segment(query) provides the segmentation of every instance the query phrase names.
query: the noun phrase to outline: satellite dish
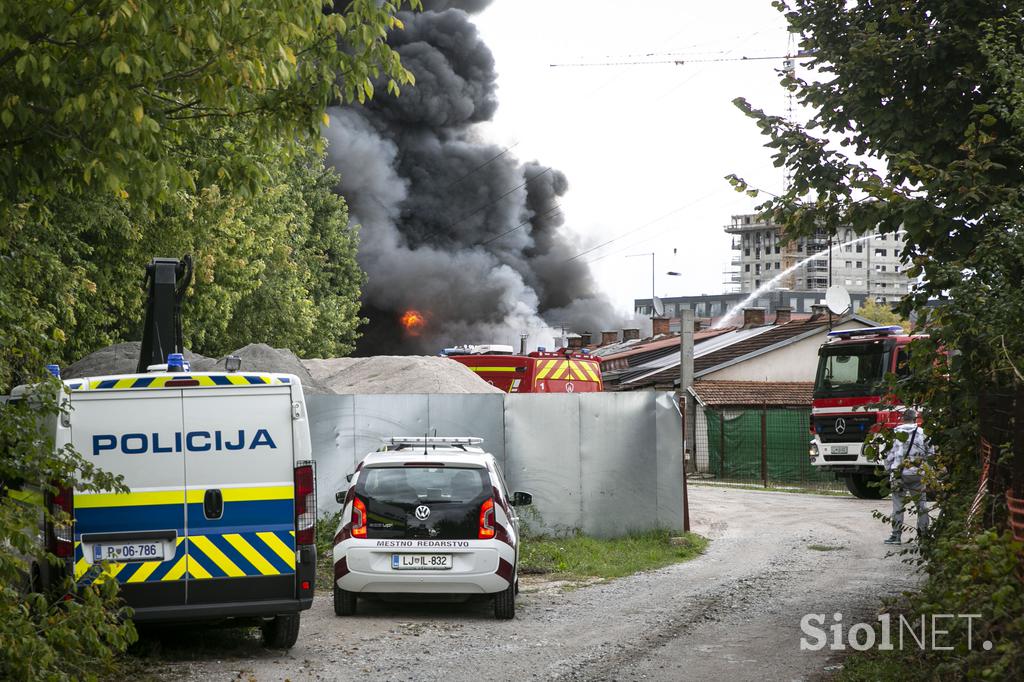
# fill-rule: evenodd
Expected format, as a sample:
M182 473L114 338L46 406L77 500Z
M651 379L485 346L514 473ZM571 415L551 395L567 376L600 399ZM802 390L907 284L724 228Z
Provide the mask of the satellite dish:
M849 311L851 307L851 298L849 293L842 285L833 285L826 290L825 299L826 306L830 312L836 315L842 315Z
M660 317L664 316L664 303L659 297L653 296L653 305L655 316Z

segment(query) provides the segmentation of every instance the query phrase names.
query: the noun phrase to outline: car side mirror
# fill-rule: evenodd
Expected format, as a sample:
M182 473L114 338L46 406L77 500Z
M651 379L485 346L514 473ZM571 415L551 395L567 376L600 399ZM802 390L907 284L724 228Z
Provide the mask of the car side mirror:
M350 473L346 475L346 481L350 483L354 474L352 473Z
M514 491L510 503L513 506L527 506L532 504L533 499L532 494L520 491Z
M337 491L335 497L336 502L340 504L344 504L346 499L347 491Z

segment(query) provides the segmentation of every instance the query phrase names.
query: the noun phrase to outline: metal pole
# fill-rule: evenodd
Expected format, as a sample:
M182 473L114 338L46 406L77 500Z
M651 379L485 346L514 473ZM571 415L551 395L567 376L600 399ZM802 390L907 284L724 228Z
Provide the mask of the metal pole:
M655 305L655 253L653 252L651 253L652 263L652 322L657 315ZM652 327L652 337L653 335L653 325Z
M832 267L833 269L832 260L833 256L832 247L832 236L830 232L828 240L828 288L831 288L832 284ZM828 330L831 331L833 327L833 318L831 309L829 307L828 312Z
M763 487L768 488L767 441L766 408L766 404L763 404L761 414L761 472Z
M725 434L725 422L724 409L723 407L719 413L720 437L720 441L719 445L720 449L719 453L720 457L719 469L720 479L724 479L725 446L726 441Z
M692 456L695 451L696 406L695 399L690 393L694 381L693 346L694 314L693 310L685 309L680 311L680 391L685 400L683 425L684 429L683 456L683 519L684 531L690 531L688 496L687 475L687 455Z

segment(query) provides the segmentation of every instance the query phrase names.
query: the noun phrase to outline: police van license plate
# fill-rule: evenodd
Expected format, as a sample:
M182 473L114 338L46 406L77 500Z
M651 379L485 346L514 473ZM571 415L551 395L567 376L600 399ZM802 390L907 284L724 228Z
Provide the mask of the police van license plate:
M93 561L134 562L155 561L164 559L163 543L159 542L136 542L128 543L93 545Z
M848 446L831 446L831 454L848 454Z
M451 569L453 564L451 554L392 554L392 569L397 570L444 570Z

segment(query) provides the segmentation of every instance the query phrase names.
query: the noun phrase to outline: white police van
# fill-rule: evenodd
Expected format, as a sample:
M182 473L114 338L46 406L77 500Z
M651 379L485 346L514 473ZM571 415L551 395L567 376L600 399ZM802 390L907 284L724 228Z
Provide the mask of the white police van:
M366 456L358 465L347 491L338 492L335 499L344 506L334 545L334 605L337 616L354 615L359 596L404 595L493 595L495 617L513 619L518 586L519 526L513 506L532 504L532 495L519 491L510 495L494 457L479 447L483 439L471 437L394 437L385 440L385 449Z
M179 354L171 354L165 371L64 380L69 415L55 423L57 448L70 443L87 460L106 471L122 475L131 492L123 494L61 490L52 501L74 517L73 528L50 534L50 551L66 560L66 569L79 583L116 579L136 622L219 620L261 625L268 646L289 647L296 643L300 612L311 607L315 583L315 484L306 408L301 384L294 375L251 372L191 373Z

